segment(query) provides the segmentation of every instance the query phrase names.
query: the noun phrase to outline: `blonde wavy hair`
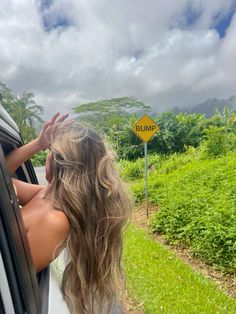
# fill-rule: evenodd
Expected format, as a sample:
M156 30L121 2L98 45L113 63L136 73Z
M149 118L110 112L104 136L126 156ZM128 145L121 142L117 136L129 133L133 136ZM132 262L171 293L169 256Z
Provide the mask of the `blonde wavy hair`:
M113 306L119 298L119 292L124 282L124 274L121 263L122 247L122 234L129 220L132 203L131 199L119 176L114 163L114 159L99 134L90 128L73 123L68 125L64 124L57 129L54 135L51 148L53 157L51 167L53 178L47 192L55 208L64 212L70 222L70 232L63 246L67 249L69 261L63 274L62 283L62 292L71 312L83 314L92 313L110 313Z

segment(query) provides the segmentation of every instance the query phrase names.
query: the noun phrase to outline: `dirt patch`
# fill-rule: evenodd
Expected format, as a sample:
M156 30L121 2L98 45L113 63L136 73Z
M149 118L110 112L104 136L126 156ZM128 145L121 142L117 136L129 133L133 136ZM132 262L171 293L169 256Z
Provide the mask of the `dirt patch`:
M165 246L169 248L179 257L184 261L190 265L193 269L201 273L206 277L211 279L222 289L230 296L236 298L236 274L232 275L226 275L219 271L215 270L212 266L208 265L201 260L193 256L190 249L182 246L168 246L163 235L153 235L153 238ZM132 215L132 221L138 226L148 232L148 228L150 219L155 213L159 208L155 206L149 206L149 218L147 219L146 211L146 206L147 205L143 204L135 208Z
M143 302L138 303L134 302L127 294L123 302L124 309L126 314L144 314L146 313L142 310Z
M134 223L138 226L147 231L149 231L149 222L150 220L157 211L158 211L159 207L148 204L148 210L146 205L145 203L143 204L135 207L132 213L132 216L131 221Z

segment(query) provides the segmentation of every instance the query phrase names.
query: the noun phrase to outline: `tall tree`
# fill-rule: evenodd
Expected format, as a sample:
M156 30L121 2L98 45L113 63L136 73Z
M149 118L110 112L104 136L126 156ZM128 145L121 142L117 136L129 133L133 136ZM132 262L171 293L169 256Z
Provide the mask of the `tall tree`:
M43 112L43 107L36 104L34 98L33 100L34 95L32 93L24 92L20 95L21 96L16 98L14 105L16 112L11 114L15 115L15 120L16 121L20 129L25 125L25 126L29 126L33 129L35 127L35 123L40 122L42 124L43 120L40 116Z
M1 103L5 109L9 112L10 108L12 108L14 100L14 97L11 90L3 83L0 82L0 92L2 96L2 98Z
M78 114L78 120L87 122L106 132L110 130L111 127L119 128L119 127L124 125L135 112L150 112L151 108L140 101L133 97L123 97L121 98L104 99L96 102L92 102L79 105L73 108L74 112Z
M138 119L138 114L140 115L144 113L151 112L152 108L133 97L123 97L119 98L106 99L95 102L92 102L80 105L74 108L74 112L78 114L78 120L86 122L103 131L106 135L108 140L121 158L135 159L143 155L142 143L140 139L132 132L131 127Z
M18 97L15 97L10 89L4 84L0 82L0 92L3 97L1 103L6 110L11 116L18 126L23 138L26 142L32 140L36 135L36 130L35 128L37 123L42 123L43 119L39 116L43 113L43 107L36 104L32 93L24 92Z

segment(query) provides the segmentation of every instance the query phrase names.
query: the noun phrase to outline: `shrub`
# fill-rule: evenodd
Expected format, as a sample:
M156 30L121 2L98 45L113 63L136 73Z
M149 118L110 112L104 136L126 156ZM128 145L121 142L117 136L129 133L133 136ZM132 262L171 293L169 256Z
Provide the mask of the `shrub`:
M142 202L144 200L145 196L145 184L144 180L141 180L132 185L131 191L134 197L135 203L138 204Z
M201 146L202 153L202 157L203 159L208 158L214 158L219 157L225 155L228 150L227 135L225 132L225 128L211 127L210 129L206 130L206 139Z
M144 174L144 159L142 158L140 158L135 161L131 161L123 160L119 161L119 166L122 178L126 180L143 178Z
M48 152L48 150L44 150L46 151L41 151L34 155L31 159L31 161L34 167L43 166L45 165L46 159Z
M150 189L150 193L154 194L152 201L160 205L160 209L152 223L152 228L154 232L160 232L165 234L168 241L171 243L181 242L190 246L194 254L203 258L208 262L228 272L232 272L236 271L236 249L235 245L236 239L236 169L235 165L236 161L235 154L230 153L229 156L217 160L205 161L195 161L178 170L167 175L156 178L155 183L151 180L150 185L154 184L157 188Z
M145 162L144 158L139 158L135 161L120 160L119 162L119 166L122 178L125 180L137 179L141 179L144 178L145 172ZM164 157L159 155L149 155L148 158L148 168L152 171L153 171L159 168L161 164Z
M167 157L166 158L162 163L160 167L157 171L160 173L164 173L167 174L179 168L192 161L193 159L189 154L181 153L183 154L177 153L175 153Z
M196 158L197 154L194 154L193 161L189 153L178 155L174 155L162 160L161 166L149 175L149 196L150 202L159 206L159 210L156 215L151 224L152 231L165 234L167 240L171 243L181 243L191 247L193 254L202 258L207 262L227 272L232 272L236 271L236 153L232 152L220 158L208 160L200 160ZM140 180L131 185L132 190L137 204L145 199L145 187L144 180Z

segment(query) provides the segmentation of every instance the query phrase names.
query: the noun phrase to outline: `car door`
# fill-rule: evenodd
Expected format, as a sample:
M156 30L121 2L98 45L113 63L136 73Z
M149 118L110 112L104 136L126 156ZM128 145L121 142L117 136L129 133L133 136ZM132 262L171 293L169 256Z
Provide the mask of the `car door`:
M33 265L28 242L22 218L11 180L7 172L4 155L0 145L0 225L0 245L2 262L3 266L11 293L11 298L13 302L15 313L40 313L40 296L38 280ZM1 287L2 292L5 287Z

